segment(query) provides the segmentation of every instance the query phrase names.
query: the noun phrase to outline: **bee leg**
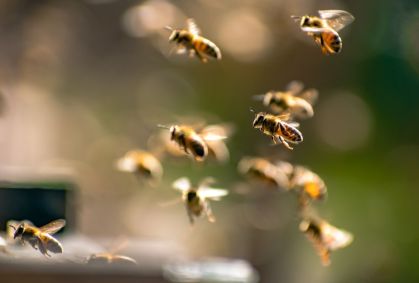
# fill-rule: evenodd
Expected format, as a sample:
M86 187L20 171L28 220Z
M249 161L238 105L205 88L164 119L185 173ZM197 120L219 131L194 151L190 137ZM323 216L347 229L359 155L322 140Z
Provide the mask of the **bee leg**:
M191 225L194 225L194 219L192 214L189 210L188 213L188 217Z
M209 222L214 223L216 220L215 216L213 214L210 206L209 203L206 203L204 208Z
M196 50L195 51L195 52L198 57L201 61L201 62L206 63L207 63L208 59L201 54L202 53Z
M293 148L282 138L284 137L279 136L277 137L285 147L291 150L293 150Z

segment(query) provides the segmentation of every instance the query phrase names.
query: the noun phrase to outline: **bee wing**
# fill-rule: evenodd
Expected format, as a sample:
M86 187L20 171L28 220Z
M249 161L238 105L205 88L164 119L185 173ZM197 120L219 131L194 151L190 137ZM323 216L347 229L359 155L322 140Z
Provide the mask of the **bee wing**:
M304 88L304 84L300 81L294 80L289 83L286 88L288 92L290 92L294 95L301 93Z
M321 28L319 27L301 27L301 30L308 33L316 34L320 34L326 32L330 32L330 28L326 27Z
M312 105L317 101L319 95L317 90L313 88L312 88L303 92L299 95L298 96L302 98L308 102Z
M348 12L341 10L322 10L318 11L321 18L327 20L328 23L330 27L336 31L336 32L342 29L346 26L354 21L354 16Z
M181 177L173 182L172 185L173 188L182 192L185 191L189 190L191 188L191 184L189 179L185 177Z
M209 133L205 133L201 134L201 137L206 141L219 141L227 138L227 136L224 136L214 133L207 132Z
M287 122L288 125L295 128L297 128L301 125L297 122Z
M195 35L200 35L201 33L201 32L194 19L190 18L188 19L187 20L187 27L188 31Z
M216 135L224 137L230 136L233 132L234 130L234 126L230 123L224 123L222 124L217 124L209 125L203 128L200 132L201 135L208 135L206 134Z
M278 169L283 172L287 175L291 175L293 173L294 167L291 163L284 161L277 161L275 164Z
M323 240L329 250L334 250L346 247L347 246L352 243L353 239L353 235L349 232L339 229L327 223L324 223L322 228Z
M207 145L210 153L211 154L215 157L216 160L223 163L224 162L228 161L230 157L229 151L225 143L224 142L219 140L220 141L207 141Z
M221 197L228 195L228 191L227 190L218 188L203 187L198 191L199 197L200 197L204 199L208 199L216 201L221 199Z
M54 234L57 232L66 225L66 221L63 219L60 219L53 221L39 228L42 232L49 234Z

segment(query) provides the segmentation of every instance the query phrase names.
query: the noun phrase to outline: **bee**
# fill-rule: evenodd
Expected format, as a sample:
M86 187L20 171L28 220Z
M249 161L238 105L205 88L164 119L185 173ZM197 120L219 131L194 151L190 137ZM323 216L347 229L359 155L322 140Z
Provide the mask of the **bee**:
M240 173L244 175L261 181L273 187L277 188L281 188L288 189L288 177L285 172L278 167L274 164L268 161L267 159L254 157L253 158L245 157L240 160L238 165L238 169Z
M255 95L254 98L258 100L262 100L264 105L270 108L274 113L279 114L284 114L288 113L292 116L295 116L299 118L311 118L314 114L313 106L318 96L318 91L315 89L308 89L303 92L304 86L300 81L293 81L287 85L286 91L282 92L278 91L270 91L264 94L259 95Z
M302 166L294 166L294 167L290 181L290 187L297 191L299 195L299 199L300 203L303 207L307 205L309 200L320 200L324 199L327 195L327 188L323 180L316 174L307 168Z
M170 140L174 142L187 154L191 154L195 160L199 161L203 161L209 154L210 150L214 151L216 147L220 143L214 143L219 141L228 137L222 136L217 133L213 132L208 129L204 129L204 130L198 133L194 128L186 125L175 125L168 127L163 125L159 125L159 127L169 129L170 133Z
M333 226L324 220L316 217L305 217L300 224L299 228L307 237L312 243L321 258L322 264L326 266L330 265L330 253L335 250L343 248L347 246L352 243L353 239L353 235L346 231L337 228Z
M182 199L185 204L186 210L191 224L194 224L194 220L200 216L205 215L209 222L215 222L215 217L212 212L209 202L209 200L217 201L228 194L228 191L223 189L215 188L208 186L215 181L211 178L207 178L202 181L197 187L193 187L190 182L188 178L182 177L173 182L172 187L182 193Z
M118 160L116 166L121 171L134 173L138 175L138 176L142 176L151 181L157 181L161 180L163 173L163 168L159 160L151 153L146 151L140 150L131 150L126 153L123 157Z
M291 150L294 149L287 143L289 142L295 144L301 143L303 140L303 135L297 128L300 124L293 122L285 122L289 120L289 115L275 115L264 112L258 112L255 116L253 123L253 127L261 130L265 134L271 137L274 143L274 144L281 143L287 148Z
M22 244L27 241L35 250L39 250L43 255L51 257L50 256L47 251L54 253L63 253L63 248L59 241L52 236L54 234L66 225L66 221L62 219L58 219L47 224L39 228L29 223L31 222L25 221L21 222L17 227L13 226L9 226L15 230L13 237L15 239L20 238Z
M307 33L308 35L313 37L315 41L321 48L322 52L326 55L338 53L342 50L342 40L338 33L338 31L354 21L355 17L348 12L341 10L322 10L318 12L321 17L305 15L301 17L295 16L290 16L299 23L301 30Z
M202 36L200 30L194 20L191 18L187 20L187 29L174 29L171 27L166 27L167 30L171 31L171 34L168 40L176 43L175 49L178 54L186 53L188 52L191 57L195 55L204 63L208 62L208 58L213 58L219 60L221 60L222 57L220 49L213 42Z
M122 249L126 245L126 241L122 241L124 242L120 242L118 246L112 248L110 251L106 252L93 254L86 258L86 264L93 265L135 265L137 264L136 260L130 257L116 254L118 251Z

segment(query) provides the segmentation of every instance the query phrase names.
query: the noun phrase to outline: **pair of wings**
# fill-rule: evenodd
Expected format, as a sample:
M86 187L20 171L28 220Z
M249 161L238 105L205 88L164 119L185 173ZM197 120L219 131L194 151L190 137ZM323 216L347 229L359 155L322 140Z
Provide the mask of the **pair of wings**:
M348 12L341 10L321 10L317 12L319 13L321 19L326 20L328 27L302 27L302 31L313 33L320 33L330 31L330 28L336 32L337 32L354 21L354 16ZM296 20L300 20L302 18L300 17L291 16Z
M66 225L66 221L63 219L59 219L54 221L53 221L41 227L39 227L39 230L44 233L51 234L51 235L54 234L64 227Z
M198 191L197 192L199 196L200 197L204 199L219 200L224 196L228 195L228 191L224 189L216 188L209 187L210 184L214 182L214 178L207 178L202 181L198 187ZM179 190L177 191L185 192L191 189L193 187L192 186L189 179L185 177L182 177L174 181L172 185L174 189Z

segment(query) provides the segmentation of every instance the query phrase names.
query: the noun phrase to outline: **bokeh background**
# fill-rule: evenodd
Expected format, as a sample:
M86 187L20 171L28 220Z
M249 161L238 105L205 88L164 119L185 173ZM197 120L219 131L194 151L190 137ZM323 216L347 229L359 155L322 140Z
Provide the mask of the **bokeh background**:
M157 0L140 1L106 0L65 1L1 0L0 5L0 163L2 180L16 180L44 176L74 181L78 185L77 226L79 232L91 238L124 236L165 241L181 246L187 255L193 258L216 256L246 259L260 272L261 282L412 282L419 280L419 234L417 202L419 198L419 110L419 4L416 0L393 1L237 0L223 1L211 0L181 1ZM332 253L332 266L324 268L311 245L298 229L299 220L294 197L284 193L268 191L253 186L248 194L239 193L245 181L236 171L237 160L246 155L271 156L308 166L325 180L329 190L328 200L316 206L320 214L333 224L352 232L356 238L351 247ZM177 123L185 117L204 117L209 122L229 122L235 125L235 134L228 142L232 160L223 166L215 163L198 164L186 158L164 160L164 181L156 188L147 188L134 177L115 170L115 161L131 148L148 148L147 138L158 130L155 125ZM288 82L297 79L320 91L314 118L301 122L305 140L291 152L270 145L269 139L251 127L253 115L248 108L264 109L251 95L274 89L283 90ZM214 225L201 220L191 229L183 205L163 206L157 205L178 196L170 187L171 181L186 175L196 182L207 176L215 176L220 186L230 190L231 196L212 206L218 221ZM342 53L335 56L323 56L312 40L300 31L290 15L314 14L320 9L343 9L352 13L357 20L341 32L343 43ZM187 17L195 18L203 33L220 47L223 53L222 61L203 64L194 58L168 55L171 48L164 26L183 27Z

